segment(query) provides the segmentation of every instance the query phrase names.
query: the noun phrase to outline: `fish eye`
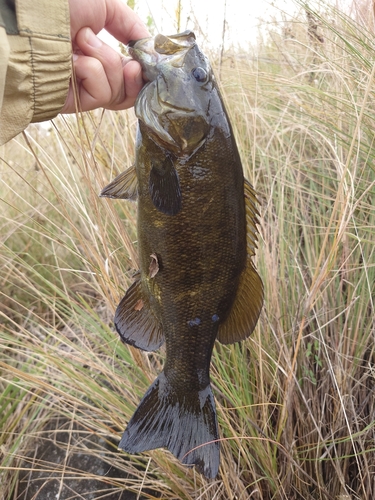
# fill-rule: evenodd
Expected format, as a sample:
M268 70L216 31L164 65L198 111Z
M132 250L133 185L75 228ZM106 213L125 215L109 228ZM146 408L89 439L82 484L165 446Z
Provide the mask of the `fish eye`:
M206 71L201 67L197 67L192 70L192 74L196 81L201 83L206 81L208 76Z

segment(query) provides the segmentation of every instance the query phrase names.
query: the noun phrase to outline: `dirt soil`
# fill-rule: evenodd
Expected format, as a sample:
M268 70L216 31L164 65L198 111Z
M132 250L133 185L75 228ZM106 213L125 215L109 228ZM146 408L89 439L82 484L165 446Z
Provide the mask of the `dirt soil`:
M75 499L94 500L100 499L107 500L142 500L146 498L126 489L126 480L132 479L122 469L111 466L105 461L106 449L112 456L115 449L105 439L76 426L72 429L67 421L58 422L54 421L42 433L44 438L35 443L35 448L30 451L28 460L20 465L27 470L21 471L18 487L18 493L13 497L17 500L71 500ZM115 487L108 483L108 478L117 478L119 486ZM119 461L126 459L124 455L119 454ZM146 492L157 496L155 492Z

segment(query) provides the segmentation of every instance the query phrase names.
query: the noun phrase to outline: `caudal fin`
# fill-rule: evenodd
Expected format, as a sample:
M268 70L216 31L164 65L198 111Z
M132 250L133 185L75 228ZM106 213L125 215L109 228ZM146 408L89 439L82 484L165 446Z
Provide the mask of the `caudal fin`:
M165 447L185 465L195 465L198 471L208 478L215 478L218 472L220 457L220 451L214 398L209 384L204 390L191 394L187 390L179 393L173 389L162 372L148 390L131 419L120 441L119 448L129 453L137 453L158 448Z

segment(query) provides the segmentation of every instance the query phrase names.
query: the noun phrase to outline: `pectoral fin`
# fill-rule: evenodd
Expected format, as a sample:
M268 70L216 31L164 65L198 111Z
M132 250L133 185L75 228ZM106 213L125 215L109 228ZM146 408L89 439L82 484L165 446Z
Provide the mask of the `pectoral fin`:
M100 197L106 197L118 199L123 199L136 200L138 196L138 183L137 179L135 166L131 166L131 167L121 173L109 184L100 192Z
M149 192L154 205L159 211L167 215L175 215L181 210L181 194L179 178L176 170L170 157L166 156L162 161L156 160L152 161L152 167L150 172L149 185Z
M115 327L123 342L143 350L150 351L156 350L164 343L164 335L160 324L154 316L150 307L146 296L142 291L141 281L137 280L127 291L117 308L114 319Z
M257 245L257 230L256 225L258 221L258 211L256 207L257 200L255 192L249 182L245 180L245 197L247 232L247 253L248 251L246 266L240 277L239 285L234 303L228 317L219 327L218 340L224 344L228 344L244 340L251 334L255 327L261 311L263 303L263 284L258 274L252 261Z

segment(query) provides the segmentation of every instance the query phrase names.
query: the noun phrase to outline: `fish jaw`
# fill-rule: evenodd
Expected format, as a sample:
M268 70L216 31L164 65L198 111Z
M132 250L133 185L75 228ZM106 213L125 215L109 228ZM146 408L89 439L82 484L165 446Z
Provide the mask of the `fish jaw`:
M129 49L131 56L141 64L145 77L149 80L140 93L135 104L135 114L148 128L153 139L158 145L170 150L177 156L189 156L202 146L210 132L212 116L210 109L212 94L215 90L214 77L208 60L199 49L195 41L194 33L188 31L182 34L169 36L158 35L154 38L147 38L131 43Z
M128 51L132 58L138 61L141 65L145 76L150 82L157 78L159 71L158 65L162 63L166 64L170 64L176 67L180 67L183 63L184 57L189 50L195 45L195 37L194 33L190 31L185 32L177 35L165 36L161 34L151 37L129 42L128 47Z

